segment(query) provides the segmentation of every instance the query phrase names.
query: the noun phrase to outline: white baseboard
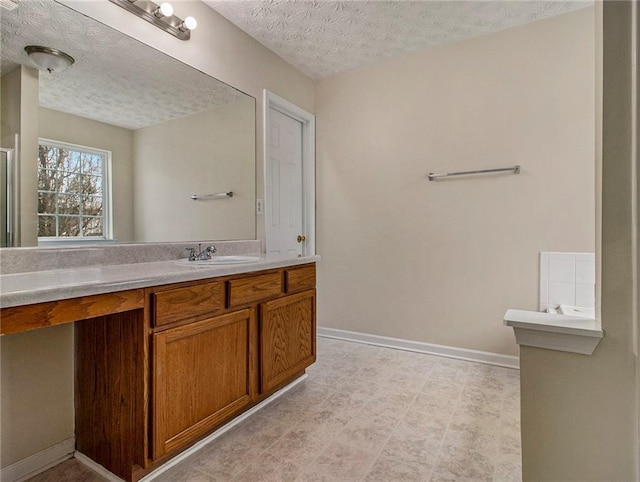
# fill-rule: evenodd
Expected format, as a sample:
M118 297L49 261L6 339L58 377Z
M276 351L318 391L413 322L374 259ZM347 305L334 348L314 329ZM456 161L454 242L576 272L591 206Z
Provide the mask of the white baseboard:
M72 458L75 448L75 437L69 437L63 441L46 449L8 466L0 469L0 479L3 482L21 482L42 472L68 459Z
M107 480L113 482L124 482L122 479L111 472L79 451L75 451L74 456L75 459L91 469L92 470L100 475Z
M304 374L266 399L234 419L219 429L181 453L138 481L141 482L149 482L179 463L249 417L277 399L281 396L306 379L308 375ZM80 452L76 452L75 457L81 462L107 479L112 482L122 482L122 479L118 477Z
M384 347L428 354L458 359L492 365L515 369L519 369L519 357L461 348L382 336L350 331L324 327L318 327L317 332L318 336Z

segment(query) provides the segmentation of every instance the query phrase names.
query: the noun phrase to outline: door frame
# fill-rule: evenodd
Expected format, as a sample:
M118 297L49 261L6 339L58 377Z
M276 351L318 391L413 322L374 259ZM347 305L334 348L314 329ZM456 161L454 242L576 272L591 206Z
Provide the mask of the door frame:
M268 137L271 123L270 112L271 108L302 123L302 233L306 238L302 251L304 256L315 255L315 116L283 98L264 88L263 121L263 169L264 174L263 181L265 203L264 204L264 220L265 252L269 242L269 230L267 224L272 204L271 197L267 184L269 169L268 165L269 151Z

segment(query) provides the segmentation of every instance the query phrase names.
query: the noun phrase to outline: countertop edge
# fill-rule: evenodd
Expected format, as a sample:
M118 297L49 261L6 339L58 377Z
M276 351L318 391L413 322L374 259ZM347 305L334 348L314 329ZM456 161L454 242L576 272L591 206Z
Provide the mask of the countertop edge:
M599 320L562 315L554 315L536 312L508 309L503 318L504 324L513 328L517 344L521 345L587 355L592 355L598 345L604 336Z
M540 331L545 331L557 333L573 334L581 336L602 337L604 333L599 326L599 322L595 319L564 315L554 315L550 314L509 309L504 316L504 321L505 325L519 328L525 328Z
M60 270L0 275L0 308L7 308L109 293L169 284L241 274L318 262L321 258L317 255L293 258L264 256L262 260L252 263L221 265L209 267L193 267L181 265L173 261L165 261L81 268L75 270L101 270L118 279L100 279L83 282L44 286L40 288L2 292L3 282L12 276L20 276L28 280L32 277L36 287L37 279L47 273L58 274L69 270ZM144 274L147 269L152 274Z

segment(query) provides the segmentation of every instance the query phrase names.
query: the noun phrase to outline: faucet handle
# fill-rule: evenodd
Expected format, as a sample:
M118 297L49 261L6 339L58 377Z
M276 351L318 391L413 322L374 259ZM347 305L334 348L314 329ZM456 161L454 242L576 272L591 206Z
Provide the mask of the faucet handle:
M217 248L213 245L209 245L211 246L206 247L204 251L202 253L202 257L205 259L211 259L213 252L214 254L217 250Z
M195 248L184 248L189 252L188 257L189 261L193 261L197 260L197 257L196 253Z

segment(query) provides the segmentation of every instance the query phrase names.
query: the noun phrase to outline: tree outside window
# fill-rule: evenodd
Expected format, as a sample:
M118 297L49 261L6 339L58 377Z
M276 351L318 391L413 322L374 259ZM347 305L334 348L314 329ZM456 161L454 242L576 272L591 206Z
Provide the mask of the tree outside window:
M38 237L43 238L73 239L82 238L95 238L109 239L108 178L108 168L110 157L110 152L41 139L39 144L38 163Z

